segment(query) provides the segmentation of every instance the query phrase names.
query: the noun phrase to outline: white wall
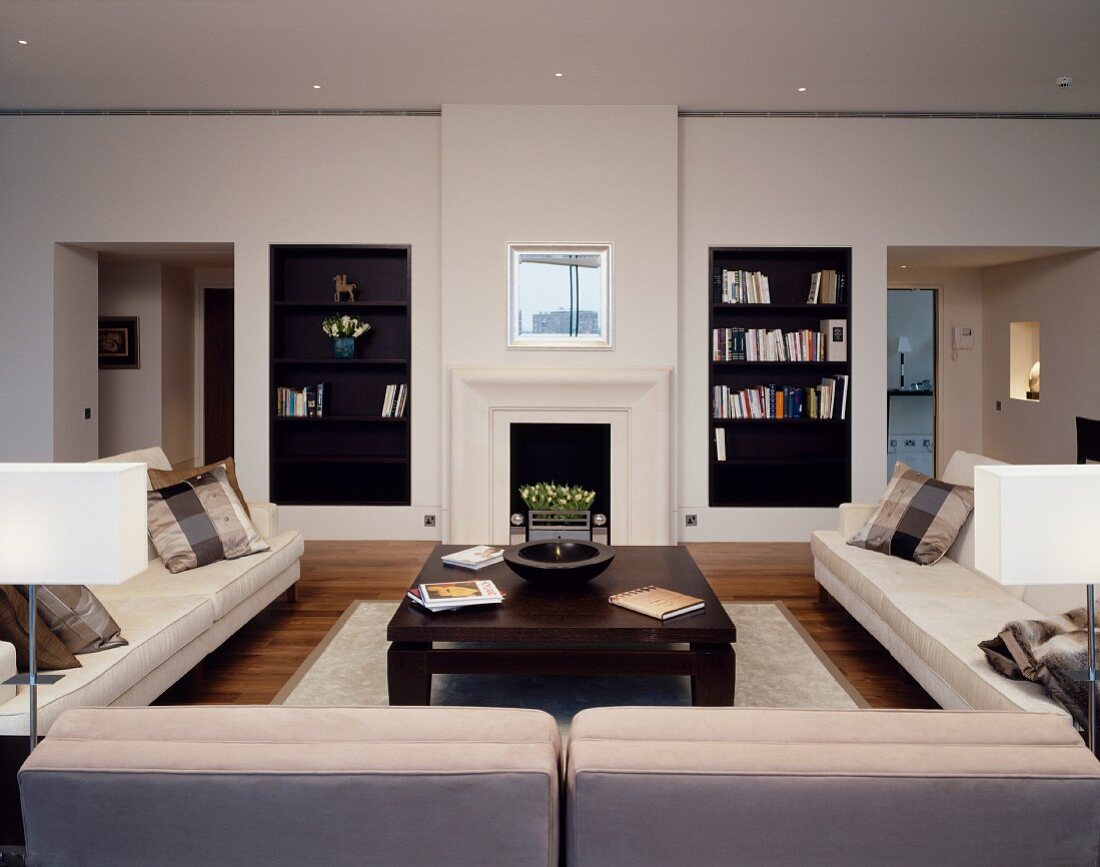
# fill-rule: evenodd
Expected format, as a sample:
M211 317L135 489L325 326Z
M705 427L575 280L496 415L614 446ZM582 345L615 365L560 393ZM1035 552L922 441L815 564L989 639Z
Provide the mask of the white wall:
M851 339L853 444L853 497L858 500L877 500L885 484L886 300L886 252L889 245L1090 245L1100 238L1100 174L1094 169L1100 149L1100 126L1091 121L717 118L689 118L680 120L681 337L680 342L680 512L699 514L699 527L680 530L683 539L805 539L811 528L834 525L833 510L789 509L761 510L707 508L707 250L714 245L827 245L853 247Z
M888 273L888 286L893 287L935 287L938 292L937 328L938 334L938 378L936 382L936 472L941 475L955 450L982 453L982 378L983 344L982 309L982 271L977 268L934 268L909 266L906 270L896 266ZM952 350L952 329L957 326L971 327L974 337L974 350Z
M456 367L675 367L677 358L677 137L677 114L674 106L462 106L444 106L442 195L443 371ZM613 317L614 347L611 351L507 349L507 246L508 242L579 243L613 243Z
M1100 237L1100 126L1093 121L716 118L675 119L670 107L457 107L445 108L444 117L0 117L0 178L7 206L0 210L0 404L21 410L0 415L0 459L50 459L54 452L54 372L54 243L109 241L218 241L235 243L237 452L244 490L263 497L268 485L268 257L271 242L413 244L413 508L292 508L282 518L313 537L432 538L421 517L442 505L443 362L495 363L502 355L505 301L486 319L483 303L504 284L504 243L553 233L612 240L618 257L618 347L603 363L677 364L680 537L692 539L804 539L811 528L833 524L833 510L707 508L707 250L712 245L836 245L853 247L852 395L855 498L875 499L884 486L886 252L889 245L1095 245ZM698 530L683 529L683 513L699 514ZM447 335L440 326L443 291L447 293ZM567 353L556 353L561 364L589 363ZM504 352L508 365L534 363ZM679 129L679 148L667 131Z
M236 453L241 484L248 495L262 499L268 491L268 351L269 245L273 243L408 243L412 245L413 389L415 397L411 509L287 508L281 519L314 537L431 538L439 532L423 528L423 514L441 503L440 326L440 119L407 117L96 117L0 117L0 178L7 206L0 208L0 372L0 405L21 407L20 413L0 413L0 459L50 459L54 452L52 403L41 398L53 388L53 247L55 242L231 242L235 244L236 300ZM44 334L42 341L27 340L32 330Z
M162 363L161 376L162 398L162 433L160 443L173 467L195 466L196 453L194 431L195 401L195 324L194 275L192 269L165 264L161 270L162 318Z
M48 372L51 366L48 354L52 345L52 366L55 371L52 392L52 431L43 429L44 445L34 450L37 458L61 461L85 461L97 457L98 431L96 293L98 258L94 252L58 244L53 246L53 309L34 321L24 321L22 329L12 329L5 334L4 315L0 315L0 359L4 354L3 343L17 341L29 355L37 355L37 370L25 370L21 375L31 382L39 382L43 388L34 403L50 403L42 397L50 394ZM19 410L0 414L17 421L23 418L25 405L0 401L0 405ZM19 374L11 368L1 368L4 380ZM28 406L27 416L33 419L38 415ZM90 418L86 418L86 409L91 409ZM52 449L52 456L43 449Z
M162 317L162 266L155 262L102 262L99 267L98 305L101 316L138 316L140 364L138 369L104 369L99 371L99 457L162 444L163 440L162 369L163 340Z
M1100 418L1100 360L1096 332L1100 317L1100 250L1069 254L987 269L983 273L983 324L986 353L983 374L983 454L1015 463L1074 463L1076 459L1075 416ZM1010 322L1034 321L1040 324L1042 378L1040 401L1012 399L1009 395L1009 340Z

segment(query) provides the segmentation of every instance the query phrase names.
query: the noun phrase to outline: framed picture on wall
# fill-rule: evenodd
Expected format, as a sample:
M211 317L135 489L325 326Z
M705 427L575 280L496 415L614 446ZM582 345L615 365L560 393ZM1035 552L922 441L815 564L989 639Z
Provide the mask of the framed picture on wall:
M139 317L100 317L98 332L98 356L100 369L140 369Z

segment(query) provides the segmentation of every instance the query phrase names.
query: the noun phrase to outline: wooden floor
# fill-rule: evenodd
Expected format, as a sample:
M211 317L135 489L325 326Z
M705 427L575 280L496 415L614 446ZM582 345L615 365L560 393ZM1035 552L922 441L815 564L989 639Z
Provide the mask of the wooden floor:
M409 542L307 542L296 603L278 599L212 654L198 671L165 694L157 703L237 703L268 704L353 599L400 600L435 543ZM870 635L836 603L819 603L808 543L706 543L687 546L720 599L727 601L782 600L872 707L928 708L937 706Z

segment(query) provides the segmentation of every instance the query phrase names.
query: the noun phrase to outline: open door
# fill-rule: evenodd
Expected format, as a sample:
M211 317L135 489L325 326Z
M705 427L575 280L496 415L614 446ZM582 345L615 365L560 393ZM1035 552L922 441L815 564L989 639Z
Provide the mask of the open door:
M204 294L203 376L204 421L203 463L210 463L233 455L234 433L234 315L233 292L232 288L205 288Z

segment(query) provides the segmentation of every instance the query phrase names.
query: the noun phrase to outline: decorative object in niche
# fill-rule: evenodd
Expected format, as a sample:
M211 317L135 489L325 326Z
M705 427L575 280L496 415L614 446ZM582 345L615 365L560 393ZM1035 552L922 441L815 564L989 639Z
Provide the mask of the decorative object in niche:
M346 294L351 302L355 302L355 291L357 288L357 284L348 282L346 274L341 274L333 277L335 287L333 301L338 302L342 300L342 295Z
M612 244L509 244L508 344L510 348L582 349L612 349Z
M1032 367L1029 376L1029 388L1026 394L1027 399L1036 400L1040 400L1040 362L1036 361Z
M100 369L140 369L139 336L139 317L100 317L98 329L98 353Z

